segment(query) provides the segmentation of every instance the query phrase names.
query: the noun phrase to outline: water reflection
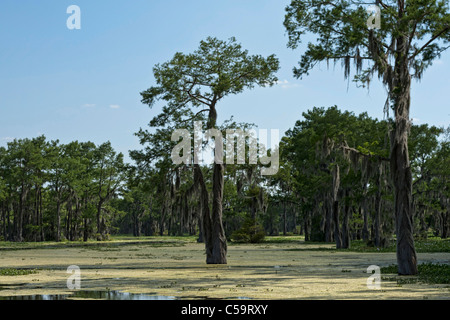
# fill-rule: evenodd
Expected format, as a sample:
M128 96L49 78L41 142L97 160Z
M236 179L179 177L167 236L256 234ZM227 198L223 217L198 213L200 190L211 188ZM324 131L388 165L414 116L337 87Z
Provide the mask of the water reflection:
M6 297L0 297L0 300L59 300L82 299L88 299L111 300L174 300L177 298L173 296L167 296L147 294L140 294L117 291L75 291L70 294L59 294L37 295L12 296Z

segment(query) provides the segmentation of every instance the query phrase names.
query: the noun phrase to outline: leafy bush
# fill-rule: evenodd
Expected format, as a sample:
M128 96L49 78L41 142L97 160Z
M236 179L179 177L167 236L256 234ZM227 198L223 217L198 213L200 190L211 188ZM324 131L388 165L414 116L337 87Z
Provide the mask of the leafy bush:
M236 242L245 243L259 243L263 241L265 237L265 232L262 226L256 220L251 218L247 218L244 222L241 228L233 232L231 236L232 241Z
M423 263L418 265L418 276L414 278L408 278L404 281L401 277L395 278L387 278L387 280L397 280L398 283L415 283L420 282L432 284L450 284L450 265L446 264L432 263ZM393 274L397 273L397 265L392 265L381 268L381 272L387 274Z
M432 238L429 238L425 240L415 240L415 247L417 252L420 253L445 252L450 252L450 239L443 239L436 237ZM359 240L353 240L351 244L351 251L368 252L396 252L396 245L395 240L389 241L389 246L378 248L372 245L372 246L368 245L365 241Z
M420 240L415 242L416 250L418 252L450 252L450 239L442 239L438 237L433 237L425 240Z

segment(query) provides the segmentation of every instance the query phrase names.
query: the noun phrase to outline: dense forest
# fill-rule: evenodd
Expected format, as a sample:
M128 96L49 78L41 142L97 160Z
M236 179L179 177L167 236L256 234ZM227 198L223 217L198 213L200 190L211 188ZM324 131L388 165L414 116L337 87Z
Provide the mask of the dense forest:
M21 241L106 240L110 234L157 235L197 235L202 242L202 205L199 200L199 191L194 189L194 165L174 165L154 134L147 137L142 130L139 134L146 148L129 152L135 163L125 164L122 154L116 152L109 142L99 145L89 142L71 142L65 145L57 141L49 141L43 136L9 142L6 148L0 147L0 239L8 241ZM365 113L357 115L334 106L329 108L314 108L304 113L302 119L282 137L280 145L280 167L276 175L262 176L258 169L259 164L225 165L223 200L223 225L227 240L244 241L259 241L252 234L278 235L303 234L306 241L335 242L338 248L349 248L352 239L362 239L378 248L392 244L395 232L393 210L393 188L389 173L389 142L386 134L389 121L373 119ZM450 207L450 128L439 128L423 124L411 126L409 149L413 175L414 233L416 237L427 237L430 233L447 239L450 231L449 211ZM201 165L207 191L212 195L212 165ZM247 226L248 239L243 236L242 226Z

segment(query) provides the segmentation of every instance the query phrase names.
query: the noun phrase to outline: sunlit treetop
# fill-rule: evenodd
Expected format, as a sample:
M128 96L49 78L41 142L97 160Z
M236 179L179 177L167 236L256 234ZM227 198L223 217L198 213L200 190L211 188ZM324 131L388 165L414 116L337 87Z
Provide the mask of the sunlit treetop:
M305 34L311 33L317 36L315 42L309 42L298 67L294 68L294 74L298 79L305 75L318 63L322 61L341 61L345 70L345 78L350 75L351 60L353 61L356 73L355 80L367 86L374 75L379 77L391 90L395 58L403 57L411 71L411 76L420 79L425 69L449 47L450 35L450 24L449 1L445 0L438 1L430 0L390 1L391 0L376 1L380 14L380 28L369 28L368 23L371 13L367 9L372 3L361 1L349 1L293 0L287 8L284 24L289 36L288 47L297 48ZM404 38L402 48L397 40ZM368 67L362 65L366 61Z
M279 68L279 61L273 54L266 58L259 55L249 55L247 50L242 49L241 45L237 43L235 38L230 38L227 42L209 36L206 40L201 41L198 49L192 53L188 54L177 52L171 60L162 64L157 64L153 69L156 85L141 93L143 103L152 107L157 100L165 100L168 104L163 108L163 112L159 117L155 117L150 124L154 126L164 126L171 117L186 118L191 118L200 113L210 111L209 118L216 118L215 109L217 102L227 95L241 93L246 89L250 89L256 86L270 86L276 83L277 79L275 73ZM193 107L204 107L197 114L193 111Z

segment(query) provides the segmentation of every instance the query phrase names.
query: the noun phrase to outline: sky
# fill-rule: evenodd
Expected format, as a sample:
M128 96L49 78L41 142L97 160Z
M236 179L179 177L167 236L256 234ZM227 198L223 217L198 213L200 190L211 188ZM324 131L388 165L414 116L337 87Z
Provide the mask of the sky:
M62 144L72 141L91 141L97 144L110 141L115 150L123 153L129 162L128 151L142 148L134 133L147 126L149 121L160 112L162 104L151 109L142 103L140 93L155 84L151 69L157 64L170 60L176 52L190 53L197 49L200 41L210 36L225 40L233 36L250 54L275 55L279 58L281 68L277 74L279 81L274 87L257 88L224 98L218 106L219 121L227 119L233 114L235 121L253 123L262 129L278 129L281 136L302 117L302 113L314 107L329 107L334 105L357 114L367 112L371 117L382 119L386 92L376 78L369 89L358 88L345 78L340 63L329 68L324 64L313 70L309 76L300 80L293 77L292 68L296 66L306 46L306 41L295 50L287 48L287 37L283 24L285 9L291 0L232 0L222 1L200 0L38 0L1 0L0 5L0 146L6 146L8 141L45 135L49 141L59 139ZM412 85L411 117L416 124L426 123L438 126L448 126L450 122L449 81L450 53L446 52L426 71L422 80ZM81 9L80 22L81 29L69 29L66 24L71 15L66 8L75 4Z

